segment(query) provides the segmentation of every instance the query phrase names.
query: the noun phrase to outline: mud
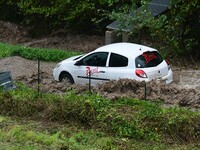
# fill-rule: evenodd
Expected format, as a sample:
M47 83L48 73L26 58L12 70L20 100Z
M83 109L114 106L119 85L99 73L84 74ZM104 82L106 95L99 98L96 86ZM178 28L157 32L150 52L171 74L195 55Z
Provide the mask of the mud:
M198 76L200 73L197 69L192 75L190 74L191 70L182 70L176 71L175 69L174 74L175 79L174 83L166 85L161 81L153 81L145 83L145 82L139 82L132 80L127 79L123 79L115 81L115 80L103 83L94 87L92 87L92 91L112 100L117 100L120 98L134 98L138 99L143 100L145 99L145 85L146 83L146 100L153 101L161 101L167 106L175 106L173 105L190 108L197 110L200 110L200 101L199 80ZM54 63L50 63L42 62L42 68L40 74L40 92L45 93L59 93L61 94L70 90L75 90L77 94L87 92L89 91L89 85L67 85L53 80L52 72L53 66L54 68ZM33 71L31 75L30 72L32 71L19 71L17 63L13 63L12 72L13 78L15 81L19 81L24 83L30 87L36 90L38 89L38 75L36 71L32 67ZM30 64L34 62L23 58L17 57L6 58L7 62L9 58L11 63L12 59L21 61L26 64ZM0 63L2 69L2 63L6 60L1 58ZM23 69L30 69L30 65L24 65L28 67ZM5 64L5 70L7 67Z
M155 101L159 100L163 101L163 103L170 106L173 105L185 107L189 107L197 109L200 109L200 92L194 89L179 88L174 84L167 85L161 82L155 81L144 83L146 82L139 82L127 79L122 79L124 80L112 81L103 84L96 87L96 91L100 94L110 99L115 100L124 97L130 98L145 99L145 83L146 85L146 99L151 101Z
M13 44L23 43L28 41L31 39L28 36L28 29L26 27L9 22L1 21L0 22L0 42L3 42Z
M72 84L74 85L69 84L65 84L60 82L54 81L52 75L46 72L40 72L40 82L39 80L40 92L43 93L56 93L63 94L68 91L75 90L77 94L79 93L88 92L89 86L87 85L80 85ZM24 83L31 88L38 90L38 75L39 74L35 73L30 76L20 76L15 79L16 82L20 82Z
M13 44L19 44L25 46L35 47L54 48L66 50L71 50L75 51L79 50L84 52L88 52L95 49L100 46L104 45L104 36L75 35L63 32L64 31L57 31L45 37L40 37L34 38L30 36L28 28L20 25L12 24L14 23L0 21L0 42L3 42ZM173 67L174 79L174 84L166 85L161 82L150 82L146 84L147 88L146 92L147 96L147 100L153 101L160 100L167 106L175 105L200 110L200 70L196 69L188 69L177 67ZM36 89L38 88L37 71L37 61L28 60L17 56L3 59L0 59L0 72L5 71L11 71L12 76L14 81L18 81L22 82L26 84L32 88ZM126 79L122 80L108 82L92 88L93 92L99 93L99 94L112 100L117 100L118 98L125 97L131 98L144 99L144 82L138 82ZM67 85L54 81L52 75L52 70L56 63L41 62L41 77L40 86L41 92L48 93L63 93L69 90L74 89L77 93L88 92L88 85Z
M54 49L69 50L76 51L89 52L103 45L104 45L104 36L91 35L79 34L75 34L66 32L63 30L52 32L51 34L43 36L33 37L30 32L30 27L27 27L8 22L0 21L0 42L3 42L11 44L16 44L25 46L30 47L49 48Z

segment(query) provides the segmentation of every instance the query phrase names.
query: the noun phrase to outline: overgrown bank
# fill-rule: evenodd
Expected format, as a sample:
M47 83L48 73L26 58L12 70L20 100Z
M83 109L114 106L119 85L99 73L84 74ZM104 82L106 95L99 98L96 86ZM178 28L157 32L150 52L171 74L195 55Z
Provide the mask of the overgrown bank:
M198 150L199 148L198 143L194 143L192 142L188 143L182 142L174 143L170 142L170 141L166 143L149 141L145 140L138 140L116 136L98 130L92 129L86 129L76 124L60 124L51 122L28 120L27 118L26 120L17 118L9 117L4 117L0 116L0 123L1 127L0 138L0 145L1 149L18 150L28 150L26 149L35 150L47 150L51 149L58 150L77 149L75 150L89 149L87 150L98 149L100 150L105 149L120 150L139 149L143 150L150 149L163 149L161 150L175 149L179 150L184 149L189 149Z
M1 115L5 115L26 118L30 118L38 120L54 121L58 122L80 124L80 125L90 129L97 129L108 134L109 133L115 136L131 139L153 141L168 143L169 141L174 142L190 142L194 143L199 141L200 137L200 116L199 112L194 112L179 108L162 108L159 103L145 101L133 99L119 99L114 101L103 98L97 95L83 94L77 94L73 91L68 91L65 95L51 94L37 95L39 94L23 85L19 85L16 90L8 92L0 92L0 105Z

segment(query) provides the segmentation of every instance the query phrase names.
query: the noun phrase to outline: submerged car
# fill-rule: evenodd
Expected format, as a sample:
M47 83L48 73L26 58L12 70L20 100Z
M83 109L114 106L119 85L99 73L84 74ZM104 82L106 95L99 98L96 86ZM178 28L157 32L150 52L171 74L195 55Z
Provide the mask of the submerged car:
M163 80L167 85L173 81L173 74L169 62L163 59L162 57L156 49L141 45L137 44L129 43L114 43L116 44L111 44L103 46L85 55L81 55L72 57L65 60L57 64L53 71L54 79L60 82L82 84L89 83L89 78L92 85L95 85L104 81L114 80L121 79L125 78L132 79L139 81L149 81L155 79L159 79Z

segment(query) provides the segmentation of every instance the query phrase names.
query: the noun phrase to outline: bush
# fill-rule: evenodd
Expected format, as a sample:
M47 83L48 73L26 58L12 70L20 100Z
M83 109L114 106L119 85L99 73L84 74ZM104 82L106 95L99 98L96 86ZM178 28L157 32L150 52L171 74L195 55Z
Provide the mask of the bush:
M0 58L11 56L20 56L29 59L33 59L38 60L36 59L47 61L59 61L63 60L72 56L79 55L82 53L78 52L73 52L61 50L52 49L36 48L32 48L20 46L13 46L6 44L0 43Z

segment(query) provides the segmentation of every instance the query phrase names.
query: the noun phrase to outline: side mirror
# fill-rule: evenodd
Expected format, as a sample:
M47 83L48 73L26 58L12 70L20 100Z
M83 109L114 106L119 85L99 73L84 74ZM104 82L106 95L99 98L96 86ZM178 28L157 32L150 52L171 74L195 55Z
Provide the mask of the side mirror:
M77 61L74 65L79 66L83 64L82 61L83 60L81 60Z

